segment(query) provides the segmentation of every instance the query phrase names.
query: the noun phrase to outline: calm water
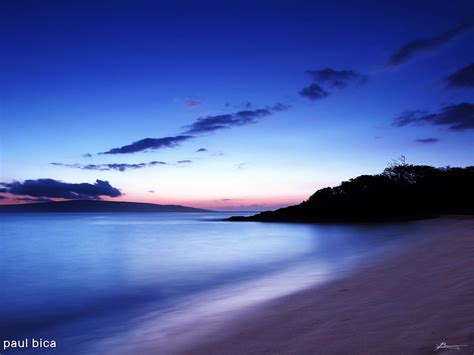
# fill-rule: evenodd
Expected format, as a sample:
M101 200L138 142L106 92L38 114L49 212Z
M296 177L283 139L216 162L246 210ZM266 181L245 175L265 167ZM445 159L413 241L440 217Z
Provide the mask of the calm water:
M59 348L53 353L89 353L92 346L137 326L137 320L155 312L168 315L160 318L160 325L164 330L169 322L180 322L175 317L171 320L169 310L185 310L187 315L198 311L192 305L195 299L213 309L240 306L292 291L310 283L333 278L354 267L358 259L368 257L388 246L398 246L418 227L414 224L370 225L324 225L244 223L218 221L229 214L219 213L96 214L86 214L48 214L0 215L1 241L0 275L2 287L0 297L0 334L3 339L21 339L31 337L57 340Z

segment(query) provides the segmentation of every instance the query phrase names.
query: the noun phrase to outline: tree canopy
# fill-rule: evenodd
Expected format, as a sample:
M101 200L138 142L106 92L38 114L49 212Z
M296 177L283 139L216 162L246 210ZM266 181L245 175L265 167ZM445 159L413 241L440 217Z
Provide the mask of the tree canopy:
M329 187L318 190L307 200L296 206L292 206L274 211L269 211L245 218L232 216L231 220L282 221L322 221L326 220L345 221L358 221L421 218L435 216L443 214L474 214L474 166L462 168L452 167L437 168L425 165L412 165L407 163L403 156L392 163L381 173L376 175L362 175L344 182L335 187Z

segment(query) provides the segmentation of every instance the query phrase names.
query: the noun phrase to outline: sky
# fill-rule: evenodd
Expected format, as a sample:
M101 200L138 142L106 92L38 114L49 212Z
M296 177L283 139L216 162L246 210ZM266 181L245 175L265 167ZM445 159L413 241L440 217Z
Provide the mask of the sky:
M342 181L363 174L379 174L391 160L405 154L409 163L439 166L465 166L474 165L474 2L470 1L217 1L85 0L81 1L17 0L0 3L0 25L4 54L0 58L2 68L0 92L1 107L0 196L1 204L70 199L97 199L185 205L218 210L264 210L299 203L320 188L337 185Z

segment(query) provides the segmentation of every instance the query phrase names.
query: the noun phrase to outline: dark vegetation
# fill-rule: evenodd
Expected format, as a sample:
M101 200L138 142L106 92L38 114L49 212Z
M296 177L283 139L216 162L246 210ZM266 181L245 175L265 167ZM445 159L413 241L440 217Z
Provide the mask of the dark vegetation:
M364 175L343 182L337 187L320 189L307 200L298 205L260 213L249 217L230 217L230 221L272 221L307 222L340 221L376 221L410 219L433 217L445 214L474 214L474 166L463 168L436 168L424 165L411 165L406 163L405 156L393 162L379 175Z
M6 205L0 206L0 213L24 213L28 212L35 213L40 213L53 212L60 213L67 212L71 213L94 212L112 212L116 213L123 212L137 212L141 213L164 212L205 212L206 210L177 205L162 205L146 203L123 202L119 202L92 200L77 200L73 201L66 201L24 204L10 205Z

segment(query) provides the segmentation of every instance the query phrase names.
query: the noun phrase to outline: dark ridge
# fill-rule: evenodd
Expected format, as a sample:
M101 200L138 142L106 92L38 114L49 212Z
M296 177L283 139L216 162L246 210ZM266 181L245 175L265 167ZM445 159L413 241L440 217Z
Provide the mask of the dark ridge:
M146 203L126 202L100 201L94 200L77 200L73 201L63 201L39 203L35 203L11 205L0 205L0 213L46 213L51 212L60 213L67 212L71 213L94 212L112 212L116 213L127 212L138 212L142 213L163 212L209 212L209 210L201 209L178 205L163 205Z
M463 214L470 215L474 214L474 166L463 168L436 168L424 165L409 165L403 161L391 165L378 175L364 175L343 182L337 187L320 189L307 200L298 205L282 208L275 211L267 211L249 217L235 216L226 220L233 221L293 222L369 222L428 218L446 214Z

